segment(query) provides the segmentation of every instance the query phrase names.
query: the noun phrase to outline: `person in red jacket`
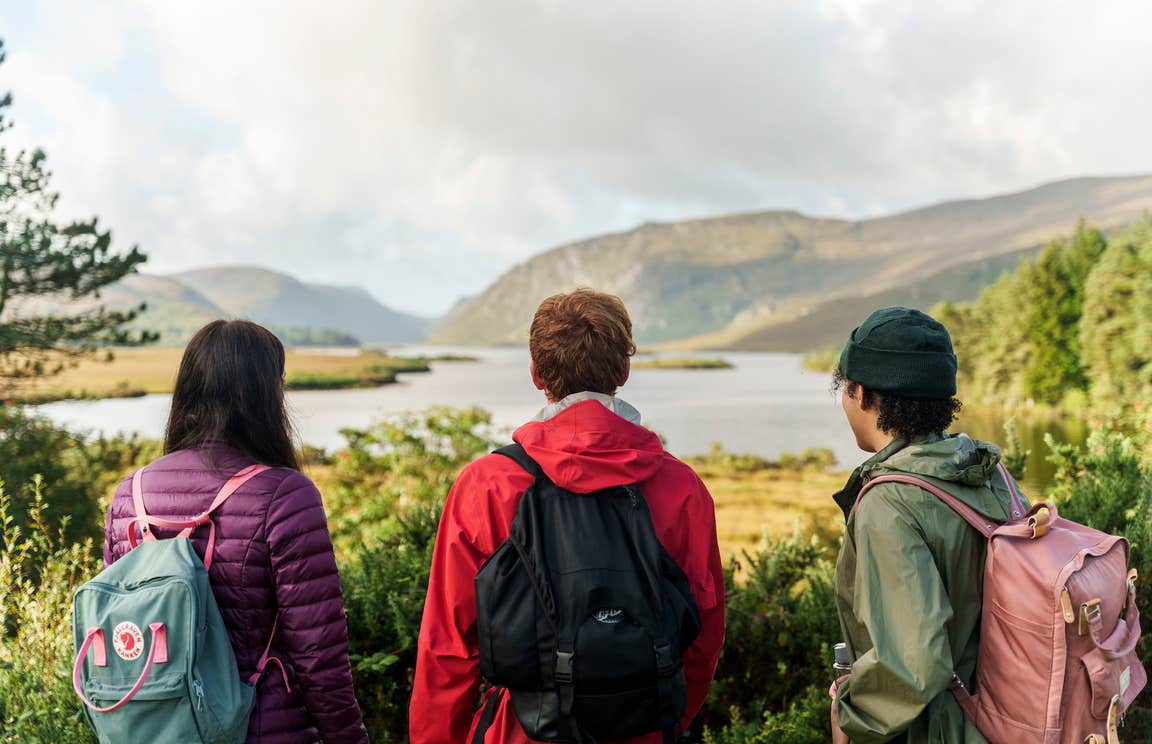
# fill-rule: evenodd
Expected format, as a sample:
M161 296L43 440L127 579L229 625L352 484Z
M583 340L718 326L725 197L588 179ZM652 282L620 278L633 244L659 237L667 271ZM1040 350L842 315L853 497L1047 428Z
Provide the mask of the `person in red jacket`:
M680 725L686 731L710 689L724 637L725 619L723 570L717 541L713 500L703 483L689 467L666 452L656 434L640 425L640 412L614 394L627 380L634 351L629 314L618 297L586 289L546 298L535 315L530 332L531 376L549 403L531 422L519 427L512 437L559 487L575 493L589 493L621 485L639 484L660 542L686 574L702 620L702 631L683 657L688 702ZM506 456L487 455L465 467L448 495L438 531L419 640L413 695L410 704L410 737L412 744L457 744L471 741L479 716L480 675L474 579L482 564L507 537L521 497L532 483L532 476ZM505 696L484 739L487 744L525 744L529 742ZM660 743L659 732L630 740L630 744Z

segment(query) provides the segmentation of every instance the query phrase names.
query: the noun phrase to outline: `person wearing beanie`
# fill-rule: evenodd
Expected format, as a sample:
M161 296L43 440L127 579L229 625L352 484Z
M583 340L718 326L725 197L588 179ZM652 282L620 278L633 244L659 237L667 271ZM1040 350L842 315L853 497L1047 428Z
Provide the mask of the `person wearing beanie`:
M833 497L844 513L847 529L835 571L836 600L841 629L852 662L851 671L831 687L834 743L983 744L987 741L968 720L950 690L954 674L969 687L973 681L978 649L985 539L940 499L915 485L887 482L875 485L856 503L866 483L882 475L907 474L936 485L996 523L1011 518L1010 486L998 465L1001 455L997 446L948 431L962 405L956 398L957 359L946 327L925 313L903 306L877 309L850 333L832 380L859 448L873 455L853 472L845 487Z

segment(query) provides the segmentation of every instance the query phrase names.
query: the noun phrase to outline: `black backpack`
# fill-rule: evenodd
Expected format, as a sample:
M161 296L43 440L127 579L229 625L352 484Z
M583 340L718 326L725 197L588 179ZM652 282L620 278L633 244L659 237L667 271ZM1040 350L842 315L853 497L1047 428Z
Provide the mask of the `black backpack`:
M477 622L481 674L495 686L506 688L521 726L528 738L548 742L590 742L662 732L665 742L673 742L687 701L682 655L700 633L700 616L685 574L658 541L647 505L636 486L622 486L588 494L573 494L553 484L519 444L495 451L514 460L536 478L522 498L508 536L476 574ZM482 744L503 690L491 693L472 743Z

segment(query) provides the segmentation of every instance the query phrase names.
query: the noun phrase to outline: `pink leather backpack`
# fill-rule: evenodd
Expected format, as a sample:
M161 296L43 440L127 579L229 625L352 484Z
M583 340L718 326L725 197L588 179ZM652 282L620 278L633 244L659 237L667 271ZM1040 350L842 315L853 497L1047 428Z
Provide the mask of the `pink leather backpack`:
M899 474L876 477L861 490L856 505L870 488L885 482L912 484L937 496L987 539L980 641L974 689L969 691L957 676L950 688L968 717L991 744L1116 744L1123 715L1147 682L1146 671L1134 652L1141 633L1135 598L1136 571L1128 569L1129 542L1059 517L1055 504L1039 503L1026 513L1011 476L999 466L1012 494L1012 520L996 525L948 492L920 478Z

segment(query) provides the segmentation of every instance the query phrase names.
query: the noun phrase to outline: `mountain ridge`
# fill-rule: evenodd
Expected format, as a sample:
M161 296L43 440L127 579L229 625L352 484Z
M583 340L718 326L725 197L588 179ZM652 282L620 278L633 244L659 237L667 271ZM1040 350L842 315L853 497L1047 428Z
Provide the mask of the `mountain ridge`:
M19 311L41 315L83 312L102 305L112 310L130 310L146 302L147 308L134 322L134 327L160 332L160 344L183 344L199 327L216 318L247 318L277 331L294 330L326 331L353 337L365 343L412 343L423 339L429 319L396 311L379 302L366 289L352 285L332 285L306 282L288 274L256 265L220 265L164 274L133 273L102 289L100 297L74 301L40 298L24 304Z
M637 340L646 344L663 344L723 334L734 340L754 334L756 329L834 300L871 294L900 297L899 289L946 273L951 269L1012 254L1023 255L1072 230L1081 216L1107 230L1132 221L1152 207L1152 175L1076 177L993 196L938 202L894 214L859 220L808 216L791 209L739 213L674 222L646 223L635 228L558 245L511 268L480 294L458 306L434 326L428 342L451 344L523 343L534 308L546 295L584 285L619 294L630 308ZM939 284L940 299L968 299L973 287L962 281L964 297ZM780 350L772 342L760 350Z

